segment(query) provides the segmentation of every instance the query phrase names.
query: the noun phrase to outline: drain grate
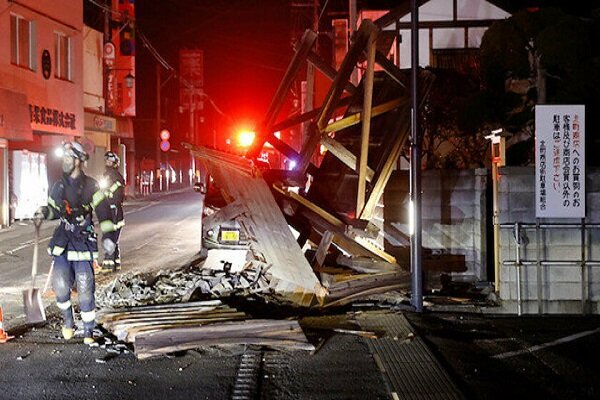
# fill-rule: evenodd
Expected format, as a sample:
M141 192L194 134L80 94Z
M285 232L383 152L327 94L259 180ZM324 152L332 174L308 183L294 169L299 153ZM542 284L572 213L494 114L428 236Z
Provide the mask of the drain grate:
M260 386L260 375L262 367L262 362L263 356L262 352L253 350L247 350L242 356L239 368L237 373L231 398L233 400L253 400L259 398Z

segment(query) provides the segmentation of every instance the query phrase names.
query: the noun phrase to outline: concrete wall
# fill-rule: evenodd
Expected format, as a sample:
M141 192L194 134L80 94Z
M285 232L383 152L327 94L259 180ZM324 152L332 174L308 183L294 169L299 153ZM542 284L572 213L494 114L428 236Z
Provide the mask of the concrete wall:
M488 279L486 272L487 266L486 257L486 198L487 170L432 170L423 172L423 217L423 246L435 253L464 255L467 272L453 273L454 278L475 281L484 281ZM408 171L395 171L387 186L384 194L386 234L386 250L394 254L394 249L407 245L393 235L396 230L408 235L408 192L409 184ZM450 268L445 271L442 263L438 272L449 272Z
M591 264L581 267L582 247L587 261L600 261L600 228L589 228L582 239L581 229L541 229L537 238L535 228L521 231L521 261L534 264L521 266L521 295L522 313L565 313L600 312L598 305L600 298L600 266ZM528 223L535 224L535 189L534 184L535 172L533 167L506 167L501 170L501 177L499 185L500 224ZM513 235L514 229L501 229L500 248L501 259L500 294L504 309L508 312L517 312L517 285L515 261L517 245ZM600 169L588 169L586 181L586 224L600 224ZM580 219L540 219L540 223L567 223L580 224ZM545 265L542 261L560 261L562 265ZM538 258L543 264L537 265Z

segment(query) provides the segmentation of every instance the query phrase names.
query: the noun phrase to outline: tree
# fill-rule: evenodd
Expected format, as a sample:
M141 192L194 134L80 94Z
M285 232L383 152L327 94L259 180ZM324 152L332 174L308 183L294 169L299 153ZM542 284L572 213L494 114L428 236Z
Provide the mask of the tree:
M514 143L523 142L519 146L521 153L512 163L525 164L532 160L533 148L533 112L535 104L586 104L586 125L588 152L600 149L600 112L600 47L595 45L600 37L600 12L594 12L590 18L574 17L554 7L520 11L504 21L495 23L486 32L481 43L481 66L484 91L477 96L476 103L487 109L497 111L489 113L474 114L470 125L499 124L514 134Z

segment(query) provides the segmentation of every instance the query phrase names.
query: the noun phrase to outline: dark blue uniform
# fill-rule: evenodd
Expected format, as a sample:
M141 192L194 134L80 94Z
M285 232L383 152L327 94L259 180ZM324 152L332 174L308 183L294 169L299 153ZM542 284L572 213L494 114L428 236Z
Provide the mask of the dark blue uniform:
M60 218L60 224L56 229L49 244L48 251L54 258L53 286L57 299L57 305L62 310L65 321L65 327L73 328L74 324L71 300L71 289L76 283L81 313L81 317L84 323L84 337L91 337L95 323L95 284L93 266L93 262L98 256L98 245L92 217L92 212L106 197L105 193L99 189L96 181L82 172L76 179L65 174L52 188L48 201L49 219Z
M110 239L114 245L114 250L111 252L105 251L102 266L108 270L119 270L121 265L120 251L118 243L123 226L125 225L123 208L125 180L117 168L107 167L105 171L104 176L110 186L118 185L115 191L107 197L105 201L100 204L97 210L97 214L102 234L102 240Z

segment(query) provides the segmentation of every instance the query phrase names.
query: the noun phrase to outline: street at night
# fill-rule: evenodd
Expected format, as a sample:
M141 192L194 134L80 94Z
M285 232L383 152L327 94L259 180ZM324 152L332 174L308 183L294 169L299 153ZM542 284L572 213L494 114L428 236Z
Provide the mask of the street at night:
M0 0L0 89L0 399L506 399L600 399L600 159L595 156L600 150L600 8L592 3L557 0L215 0Z

